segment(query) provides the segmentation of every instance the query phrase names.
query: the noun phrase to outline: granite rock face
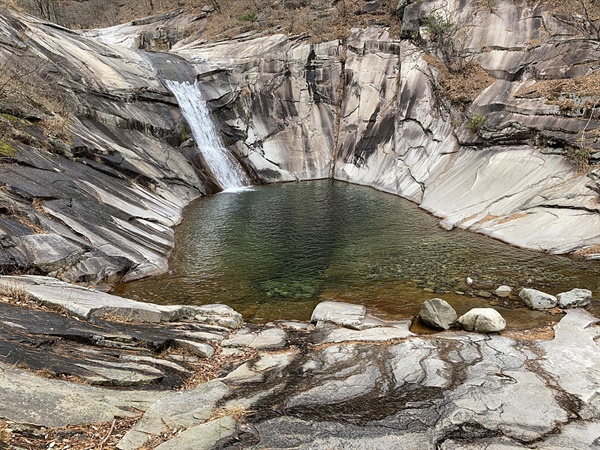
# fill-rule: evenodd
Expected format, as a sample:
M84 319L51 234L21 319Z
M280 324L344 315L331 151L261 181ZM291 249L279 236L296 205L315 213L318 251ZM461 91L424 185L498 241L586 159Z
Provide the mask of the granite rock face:
M430 1L412 3L403 7L403 29L414 33L403 32L403 39L394 39L383 29L353 30L344 44L333 42L312 46L299 40L275 36L201 45L189 43L174 47L172 51L194 62L233 148L246 157L262 179L269 181L326 177L329 169L336 179L367 185L411 199L440 218L445 228L459 227L476 231L520 246L558 253L584 252L589 258L597 254L599 217L597 179L592 171L589 178L565 157L585 125L593 155L600 147L592 133L598 126L596 119L581 120L586 111L563 113L540 94L523 94L523 89L533 89L534 81L592 74L600 57L597 48L584 43L542 3L534 8L504 0L488 10L475 3ZM460 53L453 56L481 68L487 80L459 112L440 93L441 70L414 43L428 40L427 17L437 11L453 17L462 37ZM318 142L313 132L299 131L296 116L308 127L337 125L337 133L330 134L321 128ZM470 119L484 116L486 125L474 132L469 129ZM584 46L587 57L582 64L573 65ZM268 125L257 116L272 115ZM337 55L344 54L342 72ZM288 72L282 80L280 69Z
M594 98L569 93L567 107L559 109L560 98L550 100L543 82L594 75L600 58L600 50L543 3L530 6L509 0L496 1L490 11L477 3L434 0L400 5L403 34L397 39L381 28L354 29L346 40L311 44L305 36L246 36L211 44L192 37L181 39L191 18L177 12L102 31L76 33L6 10L0 25L6 44L0 57L34 55L48 62L49 81L57 85L73 104L68 141L47 137L51 151L42 150L35 133L16 143L14 157L2 158L0 204L0 266L3 270L49 274L67 281L90 283L138 278L166 270L166 258L174 245L172 227L180 221L182 208L195 197L215 191L215 184L197 148L186 137L177 104L160 79L198 80L228 148L258 183L331 177L370 186L411 199L441 219L442 227L470 229L519 246L557 253L577 253L598 259L600 218L598 169L580 172L566 156L578 154L573 142L585 142L591 164L599 159L597 111L587 106ZM444 94L449 79L440 62L477 69L482 82L459 106ZM431 41L428 17L441 11L450 15L461 37L451 55ZM22 117L42 120L42 112L18 112ZM166 53L132 51L131 47L170 50ZM481 116L485 120L476 128L470 123ZM454 90L465 90L454 78ZM18 221L8 211L18 211Z

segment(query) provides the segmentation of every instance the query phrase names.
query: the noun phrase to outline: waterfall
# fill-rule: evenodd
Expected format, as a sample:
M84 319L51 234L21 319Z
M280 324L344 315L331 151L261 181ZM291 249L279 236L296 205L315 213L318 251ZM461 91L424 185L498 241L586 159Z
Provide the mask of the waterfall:
M176 97L181 111L192 131L196 144L203 156L217 183L225 190L235 189L250 185L250 180L237 160L223 146L206 104L202 99L197 83L192 84L187 82L181 83L175 81L165 80L166 84Z

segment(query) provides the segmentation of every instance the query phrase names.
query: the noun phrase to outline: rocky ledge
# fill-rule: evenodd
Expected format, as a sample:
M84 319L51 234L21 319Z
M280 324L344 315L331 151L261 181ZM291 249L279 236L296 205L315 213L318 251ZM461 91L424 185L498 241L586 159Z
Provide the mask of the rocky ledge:
M3 294L12 298L11 303L0 303L0 393L6 441L17 444L23 436L44 447L51 443L44 439L57 427L128 420L126 428L112 426L102 441L123 450L153 447L158 449L215 448L408 448L441 449L595 448L600 445L600 355L596 341L600 334L597 319L583 309L570 309L546 339L526 339L517 333L472 333L455 329L421 337L410 332L410 321L387 321L368 316L363 306L324 301L315 309L311 322L275 322L260 326L243 324L239 315L225 305L163 307L128 300L43 277L2 277Z

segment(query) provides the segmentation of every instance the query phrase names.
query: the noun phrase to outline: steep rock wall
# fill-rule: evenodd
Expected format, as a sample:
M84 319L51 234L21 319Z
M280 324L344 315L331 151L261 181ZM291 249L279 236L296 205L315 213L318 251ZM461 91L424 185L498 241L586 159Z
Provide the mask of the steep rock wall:
M214 108L227 142L238 155L244 158L263 182L271 182L325 178L330 176L336 139L338 92L340 86L341 64L339 58L340 44L336 41L312 45L302 38L290 39L281 34L253 39L243 39L210 44L193 43L174 47L172 51L194 63L205 97Z
M520 94L538 80L588 75L594 72L599 57L596 43L581 38L553 15L546 5L501 0L489 8L463 1L434 1L410 3L403 11L403 39L392 39L384 28L353 30L347 41L313 45L281 36L247 38L215 44L193 43L174 47L173 51L194 62L231 146L254 167L259 177L266 182L326 177L330 168L333 178L370 186L405 197L441 218L444 228L465 227L523 247L559 253L587 253L589 257L598 257L600 234L597 173L579 171L566 156L575 149L583 132L593 161L599 161L596 110L584 109L566 111L543 97ZM439 16L453 26L451 57L465 76L449 75L443 65L445 50L432 40L431 18ZM443 77L450 78L456 91L471 89L469 76L486 78L470 100L455 104L448 95ZM471 121L480 116L483 125L472 130ZM482 68L470 75L467 69L471 67ZM312 74L315 59L320 70Z
M0 157L0 268L5 271L23 271L52 274L69 281L96 283L125 275L130 279L166 271L166 260L174 244L173 226L180 221L182 209L191 199L210 191L203 177L178 146L179 112L171 95L158 80L154 66L141 54L129 49L107 46L60 28L29 17L12 14L6 11L0 21L2 53L11 53L16 65L35 57L42 61L47 83L58 87L68 100L71 113L68 139L55 139L38 125L39 118L29 118L17 109L9 119L24 131L8 140L13 154Z

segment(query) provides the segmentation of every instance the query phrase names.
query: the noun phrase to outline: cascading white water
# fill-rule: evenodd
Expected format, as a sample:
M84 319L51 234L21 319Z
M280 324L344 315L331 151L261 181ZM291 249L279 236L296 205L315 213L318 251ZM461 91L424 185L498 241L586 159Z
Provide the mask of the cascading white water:
M192 84L187 82L181 83L174 81L166 80L166 84L176 97L181 111L191 129L197 145L218 184L226 191L251 185L250 180L236 159L223 146L206 104L202 99L197 83Z

